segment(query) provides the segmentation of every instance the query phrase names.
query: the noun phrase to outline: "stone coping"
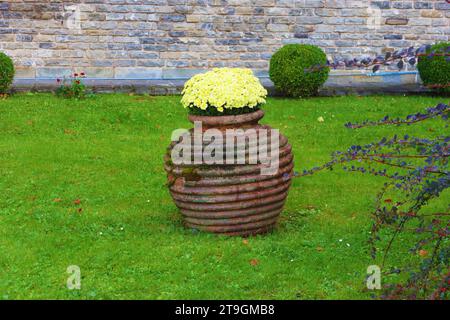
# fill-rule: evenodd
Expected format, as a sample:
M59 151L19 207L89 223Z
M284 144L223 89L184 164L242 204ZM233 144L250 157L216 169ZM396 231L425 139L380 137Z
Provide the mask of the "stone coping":
M355 71L333 71L330 75L326 83L320 91L321 95L365 94L381 93L421 93L430 91L427 88L423 87L418 73L414 71L398 72L382 72L374 74ZM161 79L146 79L140 78L132 79L96 78L87 78L83 79L84 84L95 92L134 92L139 94L144 93L155 95L162 95L179 94L182 89L187 78ZM20 78L14 80L13 87L13 91L30 91L45 92L52 91L59 86L55 79L43 78ZM277 94L273 84L267 76L260 76L261 82L269 91L272 96Z

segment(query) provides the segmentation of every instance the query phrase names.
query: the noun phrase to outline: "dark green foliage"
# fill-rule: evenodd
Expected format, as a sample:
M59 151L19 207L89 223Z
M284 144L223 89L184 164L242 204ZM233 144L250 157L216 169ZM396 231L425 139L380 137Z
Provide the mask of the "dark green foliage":
M2 52L0 52L0 94L6 94L14 78L15 71L13 62L11 58Z
M450 42L442 42L431 46L424 55L419 56L418 64L418 68L421 78L425 85L435 87L440 91L450 92L450 58L449 54Z
M328 77L329 69L328 67L313 69L318 66L322 66L327 64L327 59L325 54L319 47L311 45L292 44L288 44L277 51L272 57L270 61L270 67L269 74L271 79L275 85L276 89L287 96L298 97L309 97L317 94L319 88L324 84Z
M189 109L189 114L193 115L206 116L223 116L236 115L249 113L254 112L260 109L259 105L252 108L248 107L238 108L232 108L230 109L224 108L223 112L219 112L216 108L210 108L210 107L205 110L196 107L190 108Z

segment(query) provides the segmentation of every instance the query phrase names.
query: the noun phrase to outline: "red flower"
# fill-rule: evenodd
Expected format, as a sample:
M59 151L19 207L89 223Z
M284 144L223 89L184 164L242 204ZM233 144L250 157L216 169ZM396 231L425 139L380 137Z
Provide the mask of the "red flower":
M74 77L78 77L78 73L74 73Z
M80 75L83 76L86 74L83 72L81 72Z
M61 81L62 80L58 78L56 81L58 82L56 83L60 83Z
M446 236L446 232L445 229L442 229L438 230L437 234L441 237L445 237Z
M80 84L80 81L78 80L76 80L76 84Z

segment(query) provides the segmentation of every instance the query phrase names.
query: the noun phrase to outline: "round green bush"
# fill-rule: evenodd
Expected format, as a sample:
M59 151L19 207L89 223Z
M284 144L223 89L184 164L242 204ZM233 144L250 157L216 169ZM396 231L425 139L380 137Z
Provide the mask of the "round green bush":
M419 56L417 68L418 68L420 76L424 84L429 86L438 85L446 85L450 84L450 64L449 57L444 55L447 53L448 55L448 49L446 49L450 47L450 42L441 42L430 47L427 51L425 55ZM450 92L450 87L444 88L439 90ZM432 52L436 53L431 56L427 55Z
M327 60L325 53L318 47L313 45L297 44L288 44L279 49L271 58L270 63L269 75L277 90L288 96L295 97L309 97L317 94L319 88L324 84L328 77L329 71L329 67L326 66Z
M2 52L0 52L0 94L5 94L8 90L10 86L12 83L14 77L15 71L13 62L11 58Z

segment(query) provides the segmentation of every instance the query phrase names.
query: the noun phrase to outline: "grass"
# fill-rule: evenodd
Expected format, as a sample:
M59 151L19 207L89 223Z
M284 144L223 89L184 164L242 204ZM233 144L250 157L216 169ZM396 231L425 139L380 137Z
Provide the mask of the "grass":
M370 226L370 214L378 188L384 183L383 178L352 174L337 170L294 180L279 226L272 234L247 239L232 238L192 232L183 228L180 218L165 185L166 177L163 168L163 155L173 129L191 126L177 97L160 97L117 95L99 95L83 101L61 100L49 94L23 94L0 102L0 299L306 299L367 299L372 294L365 289L366 268L374 263L369 257L367 240ZM344 123L391 116L404 116L440 102L441 98L386 96L358 97L350 96L301 100L269 98L263 122L281 130L293 145L297 171L325 162L332 151L345 148L354 143L367 143L392 133L393 129L388 127L354 130L345 129ZM67 290L68 265L78 265L81 269L81 290ZM397 129L418 136L427 136L434 127L433 123ZM392 255L393 264L400 263L409 257ZM316 121L322 115L324 122Z

